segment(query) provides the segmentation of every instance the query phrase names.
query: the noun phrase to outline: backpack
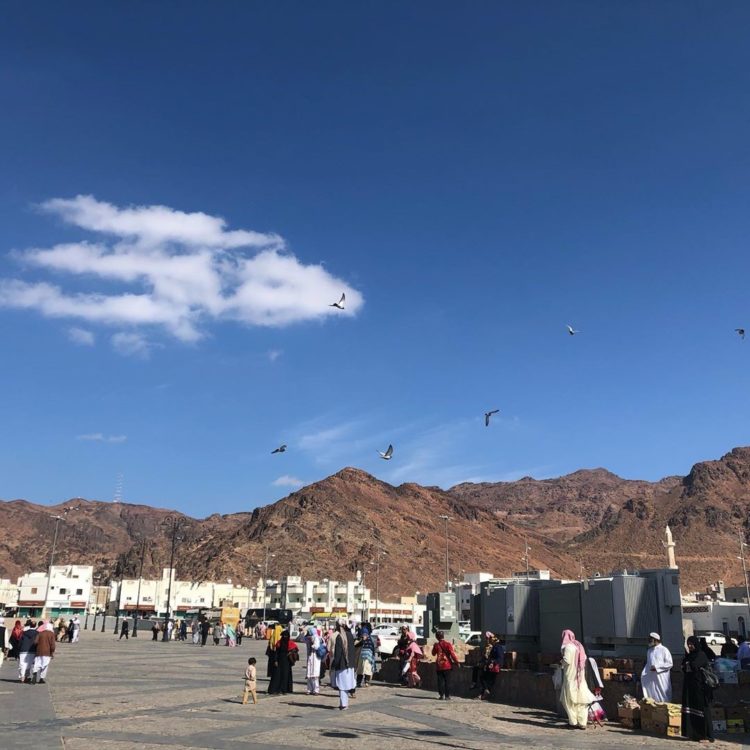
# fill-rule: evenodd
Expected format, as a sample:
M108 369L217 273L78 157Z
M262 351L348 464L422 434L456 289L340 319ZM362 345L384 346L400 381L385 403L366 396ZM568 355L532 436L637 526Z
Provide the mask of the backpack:
M287 655L290 663L292 666L299 661L299 652L297 648L289 650Z
M319 645L315 651L316 656L321 660L325 658L328 654L328 650L324 642L321 641Z

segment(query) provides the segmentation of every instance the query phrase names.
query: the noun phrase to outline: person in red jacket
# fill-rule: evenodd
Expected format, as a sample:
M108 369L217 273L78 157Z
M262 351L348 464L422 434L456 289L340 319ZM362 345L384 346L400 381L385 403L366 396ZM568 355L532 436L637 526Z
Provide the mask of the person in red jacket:
M436 658L436 669L439 700L450 700L450 682L451 672L454 666L458 664L458 659L452 644L445 640L443 631L436 631L437 642L433 646L432 653Z

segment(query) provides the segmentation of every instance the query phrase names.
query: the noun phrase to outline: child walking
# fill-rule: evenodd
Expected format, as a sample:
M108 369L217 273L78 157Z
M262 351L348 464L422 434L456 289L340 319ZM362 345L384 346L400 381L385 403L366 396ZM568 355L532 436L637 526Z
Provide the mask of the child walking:
M245 672L245 677L244 690L242 704L245 705L248 699L248 695L251 695L253 704L257 704L256 660L254 657L248 658L248 665Z

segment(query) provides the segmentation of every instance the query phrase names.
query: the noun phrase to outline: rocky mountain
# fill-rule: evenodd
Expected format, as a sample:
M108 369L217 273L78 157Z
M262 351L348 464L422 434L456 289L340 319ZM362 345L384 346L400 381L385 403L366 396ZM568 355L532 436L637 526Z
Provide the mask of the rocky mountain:
M356 570L364 571L367 584L375 588L377 550L383 550L379 574L380 598L440 588L445 577L445 522L439 516L448 514L450 578L478 569L505 575L521 569L526 538L531 548L531 567L551 569L556 576L578 577L581 563L588 573L664 565L663 533L665 524L672 526L685 589L697 589L720 577L728 583L741 583L742 574L737 559L739 530L750 531L750 448L737 448L719 460L696 464L686 478L670 477L655 483L623 479L603 469L583 470L555 479L459 485L447 491L408 483L395 487L350 467L262 508L246 513L192 519L164 509L74 499L58 506L37 505L21 500L0 503L0 575L13 578L28 570L43 570L48 563L56 515L66 507L74 508L59 525L56 561L93 564L103 580L118 572L136 576L140 559L140 540L145 540L144 576L155 576L170 562L170 518L181 519L176 559L179 577L199 580L232 578L235 582L251 583L261 574L268 551L269 576L300 575L310 578L351 578Z
M492 510L495 514L512 524L535 530L556 542L566 542L592 529L608 523L612 516L617 514L627 500L645 501L679 484L680 477L671 477L655 483L638 480L626 480L602 468L590 470L580 470L560 478L540 480L526 477L514 482L484 483L480 484L464 483L451 488L450 493L468 503Z

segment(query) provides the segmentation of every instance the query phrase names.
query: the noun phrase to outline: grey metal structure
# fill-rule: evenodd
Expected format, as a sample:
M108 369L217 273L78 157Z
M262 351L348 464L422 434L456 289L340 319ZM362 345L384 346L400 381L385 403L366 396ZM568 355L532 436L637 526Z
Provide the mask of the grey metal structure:
M617 657L644 656L649 633L655 631L661 634L664 645L677 656L683 653L682 614L678 571L674 569L656 569L569 582L551 580L512 582L489 581L482 584L480 591L472 600L472 628L483 632L489 630L505 636L507 649L523 653L555 653L559 651L562 631L569 628L582 641L591 655Z

